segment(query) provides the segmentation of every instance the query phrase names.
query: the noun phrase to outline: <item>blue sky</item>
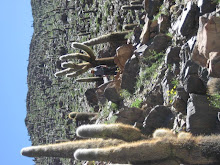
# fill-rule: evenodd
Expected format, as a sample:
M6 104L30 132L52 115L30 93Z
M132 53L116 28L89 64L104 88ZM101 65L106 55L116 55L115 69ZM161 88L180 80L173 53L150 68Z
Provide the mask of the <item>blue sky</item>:
M0 142L1 148L0 152L2 165L30 165L34 164L32 158L28 158L20 155L20 151L23 147L31 145L27 131L24 121L26 114L26 108L27 80L27 70L29 51L29 46L33 31L32 26L32 16L31 11L30 0L15 0L7 1L1 0L0 4L1 8L0 13L0 25L0 45L1 51L0 56L1 60L0 71L1 74L0 79L0 108L1 112L0 129Z

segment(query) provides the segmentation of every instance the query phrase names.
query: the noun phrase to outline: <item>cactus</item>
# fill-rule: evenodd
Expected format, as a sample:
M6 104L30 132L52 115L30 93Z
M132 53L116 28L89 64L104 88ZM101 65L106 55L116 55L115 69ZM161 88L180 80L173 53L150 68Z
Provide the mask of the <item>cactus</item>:
M123 25L123 29L126 30L133 30L136 26L137 28L138 24L125 24L127 25Z
M142 3L142 1L138 0L133 0L135 1L131 1L130 4L131 5L141 5Z
M111 139L107 140L99 139L91 139L89 140L81 140L68 142L53 144L46 145L34 146L24 148L21 150L21 154L24 156L33 157L55 157L70 158L74 158L73 155L75 151L79 148L91 148L104 147L117 145L124 142L121 140Z
M98 113L90 113L76 112L72 112L69 114L69 118L71 119L80 120L89 120L89 119L94 117L98 115Z
M115 32L111 33L95 38L92 39L88 41L82 43L88 46L91 46L103 43L110 42L122 41L126 40L125 37L129 32L130 31L126 31L122 32Z
M174 163L175 160L179 160L183 163L192 164L209 164L217 162L220 162L220 135L204 136L193 137L190 133L184 133L177 136L166 136L166 131L163 130L165 136L157 137L152 139L139 141L131 143L126 143L112 147L103 148L83 149L78 149L74 154L75 159L82 160L109 161L115 163L129 163L140 164L138 163L154 164L154 162L160 162L164 163L164 161L170 162ZM170 135L170 131L168 131L167 134ZM177 164L181 162L175 163Z
M144 9L144 6L142 5L124 5L123 7L122 5L122 10L139 10Z
M100 125L88 125L82 126L77 129L77 134L86 137L101 137L106 138L110 137L124 139L122 140L111 139L107 140L100 139L88 140L83 140L47 145L27 147L21 150L21 155L32 157L43 157L41 156L53 157L74 158L79 160L98 161L105 161L115 163L147 164L154 165L177 165L182 163L193 164L205 164L220 163L220 135L202 136L192 136L192 134L185 132L181 132L176 135L172 134L172 131L167 129L159 129L154 132L153 138L149 139L141 140L141 134L139 130L128 125L120 124L116 124L106 125L102 124ZM126 141L136 141L134 142L124 142Z
M139 140L143 138L143 136L140 131L140 130L129 125L121 124L108 124L110 125L102 124L93 124L89 125L85 125L78 127L78 128L76 132L77 136L83 137L98 138L113 138L120 139L126 141L135 141Z
M91 77L87 78L81 78L75 80L78 82L92 82L103 81L103 78L101 77Z
M76 77L88 71L91 68L100 65L115 66L114 59L114 57L110 57L104 58L96 59L95 55L92 49L86 45L85 44L73 42L72 45L73 48L77 48L82 50L87 54L77 53L67 54L60 57L59 59L62 60L68 60L77 58L78 59L85 61L85 63L76 64L73 62L64 62L60 65L64 68L68 68L67 69L60 71L56 73L55 74L56 77L65 75L68 77Z

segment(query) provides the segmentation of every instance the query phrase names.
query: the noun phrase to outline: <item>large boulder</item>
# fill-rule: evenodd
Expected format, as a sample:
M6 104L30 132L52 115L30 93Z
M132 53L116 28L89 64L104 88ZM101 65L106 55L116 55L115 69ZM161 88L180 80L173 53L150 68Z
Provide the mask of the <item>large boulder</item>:
M144 117L145 111L139 108L134 107L132 108L125 107L123 108L119 111L116 114L117 117L116 122L119 123L129 124L132 125L137 124L137 126L142 126L143 120L144 122Z
M119 67L122 72L123 72L125 65L126 61L131 58L131 57L133 53L133 46L130 44L126 44L124 45L123 45L116 49L116 56L114 57L114 61L117 66Z
M215 132L216 128L217 117L217 113L218 111L214 108L210 106L210 103L206 96L205 95L189 94L190 98L188 99L187 110L186 125L186 129L194 134L210 134Z
M210 58L211 55L213 59L213 54L210 52L220 52L220 18L213 15L208 16L206 15L199 17L199 29L197 35L197 41L195 47L193 51L192 58L195 62L204 67L206 67L207 62ZM220 54L216 55L215 54L215 59L219 59L216 57L220 55Z
M121 88L126 90L131 93L134 93L135 91L135 87L137 79L137 75L138 75L140 69L139 62L138 58L135 56L134 56L126 62L124 71L122 75L122 77Z
M208 71L210 76L215 77L219 77L220 79L220 52L210 52L209 55L209 60L207 62Z
M172 128L173 126L174 115L170 109L168 107L160 105L157 105L152 109L146 117L143 124L143 130L142 130L144 134L151 134L158 128Z
M215 11L216 7L216 2L211 0L198 0L197 3L198 7L200 8L200 12L202 15L206 13L211 13L209 12Z
M178 26L178 33L186 37L187 38L191 38L195 32L198 26L197 24L198 22L199 9L196 4L195 4L191 1L189 1L186 6L181 15L179 20L176 25L177 28Z
M165 49L169 46L171 41L171 37L167 36L169 35L163 34L159 34L156 36L155 37L152 43L147 47L143 53L144 58L145 57L149 57L148 56L152 55L152 52L159 53L165 51Z
M143 44L145 44L149 41L150 37L150 27L151 21L147 16L145 19L145 24L144 24L142 32L140 36L140 42Z

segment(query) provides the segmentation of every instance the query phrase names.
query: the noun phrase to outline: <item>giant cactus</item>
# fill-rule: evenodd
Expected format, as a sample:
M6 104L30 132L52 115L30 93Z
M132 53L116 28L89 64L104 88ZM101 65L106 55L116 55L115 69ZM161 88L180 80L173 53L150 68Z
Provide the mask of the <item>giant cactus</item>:
M56 72L55 75L57 77L65 75L68 77L76 77L88 71L91 68L100 65L115 66L114 59L114 57L102 58L97 59L92 49L86 45L81 43L74 42L72 45L73 48L77 48L82 50L86 53L85 54L79 53L75 53L64 55L60 57L60 60L64 60L79 59L85 61L84 63L76 64L75 63L71 61L67 62L64 62L60 65L64 68L66 68L66 69Z
M82 140L67 142L55 144L44 145L27 147L22 149L20 153L24 156L33 157L55 157L70 158L74 158L73 155L76 150L80 148L92 148L105 147L115 145L117 145L124 142L122 140L110 139L106 140L100 139L92 139L88 140Z
M49 156L56 157L72 157L74 154L74 158L80 160L103 161L115 163L145 164L154 165L178 165L182 163L191 164L204 164L220 163L220 135L202 136L193 136L189 133L184 132L174 135L171 130L165 129L159 129L155 131L152 138L146 139L143 140L143 136L139 131L132 127L127 125L119 124L105 125L100 125L82 126L77 129L77 134L86 137L97 137L96 134L100 137L105 138L113 138L124 139L122 140L112 140L114 139L106 140L99 139L89 140L82 140L71 142L57 144L28 147L21 150L22 155L33 157ZM127 139L126 135L131 138ZM131 142L124 142L126 141L133 141Z

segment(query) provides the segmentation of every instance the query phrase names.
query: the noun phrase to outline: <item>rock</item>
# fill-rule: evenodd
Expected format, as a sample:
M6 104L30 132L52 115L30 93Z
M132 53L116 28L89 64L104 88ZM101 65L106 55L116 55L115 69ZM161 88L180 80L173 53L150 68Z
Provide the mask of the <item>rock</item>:
M207 100L207 96L200 95L194 94L189 94L190 98L188 99L187 108L186 127L186 129L194 134L209 134L214 133L214 132L216 128L217 115L217 111L212 107L209 104L211 103Z
M120 110L120 111L116 113L117 118L116 121L117 123L121 123L133 125L137 122L139 123L143 123L144 119L144 114L145 112L141 109L133 107L133 108L124 107L124 108Z
M139 72L140 68L138 58L134 56L126 62L123 74L122 73L122 77L121 88L126 90L131 93L134 93L135 89L136 82L137 80L137 76Z
M174 75L171 71L170 72L168 68L163 79L161 82L162 89L163 93L163 97L164 103L162 104L166 105L170 105L169 93L173 87L173 84L171 83L174 77Z
M191 1L189 1L186 6L181 15L181 17L178 27L178 33L186 37L187 38L191 38L196 31L197 27L198 19L199 8Z
M208 0L198 0L197 4L200 9L200 12L202 16L203 14L212 12L216 10L216 3L214 1Z
M219 77L220 79L220 52L210 52L209 55L209 60L207 62L207 66L209 74L209 76L215 77Z
M163 3L163 1L159 0L144 0L144 7L147 13L148 13L148 16L151 20L155 14L156 16L156 13L158 13L160 7Z
M96 88L89 88L91 89L87 89L87 91L85 93L86 98L88 103L90 106L94 106L98 105L98 99L96 93Z
M198 75L190 75L185 79L184 84L184 88L187 93L203 94L206 94L206 88L202 80L200 79Z
M151 22L149 18L147 17L144 19L146 20L141 34L140 37L140 41L142 44L146 44L149 40L150 38L150 26Z
M120 68L121 72L123 72L125 65L126 61L131 58L131 57L133 53L133 46L130 44L125 44L127 45L123 45L116 49L116 55L114 59L115 64Z
M172 37L170 37L165 34L159 34L156 36L155 37L153 41L145 50L143 54L144 57L147 57L151 55L153 50L154 51L157 53L163 52L168 46L170 44L171 38Z
M220 52L220 18L215 16L209 16L207 19L207 16L201 16L199 19L199 29L197 35L197 41L194 50L193 49L192 60L194 61L205 68L207 61L210 57L210 55L213 55L208 53L212 52Z
M180 112L175 118L174 120L173 129L171 129L178 133L178 132L182 131L185 131L186 127L186 123L185 118Z
M168 107L160 105L158 105L154 107L147 116L144 121L143 126L144 127L142 131L143 133L149 135L147 134L152 134L154 130L156 130L158 128L172 128L173 124L174 116L172 112Z
M189 96L188 93L183 89L185 88L180 87L179 86L176 90L177 93L175 97L173 102L173 106L177 112L181 112L182 114L186 115L187 109L186 110L187 106L187 101Z
M119 103L123 100L122 99L119 94L119 93L114 84L114 82L113 82L109 84L108 84L105 89L104 91L104 95L107 99L108 100L114 102L112 103L121 104Z
M181 71L181 76L183 80L190 75L194 75L192 74L197 75L198 75L199 65L198 65L194 62L192 60L188 60L185 65L184 65L182 70Z
M161 14L159 18L158 17L159 31L161 33L167 33L170 26L171 26L170 21L170 16L162 14Z
M164 100L163 97L163 93L161 87L162 89L161 85L159 85L155 86L146 96L145 94L145 99L144 104L147 105L147 108L152 108L156 106L157 105L163 105Z
M142 32L142 28L140 26L136 26L138 27L135 27L133 31L134 31L134 35L132 39L132 44L133 42L136 46L139 42L140 44L140 36Z
M180 60L179 54L181 49L180 47L169 47L166 52L165 62L167 65L171 64L175 64L173 63L178 64L179 64Z

